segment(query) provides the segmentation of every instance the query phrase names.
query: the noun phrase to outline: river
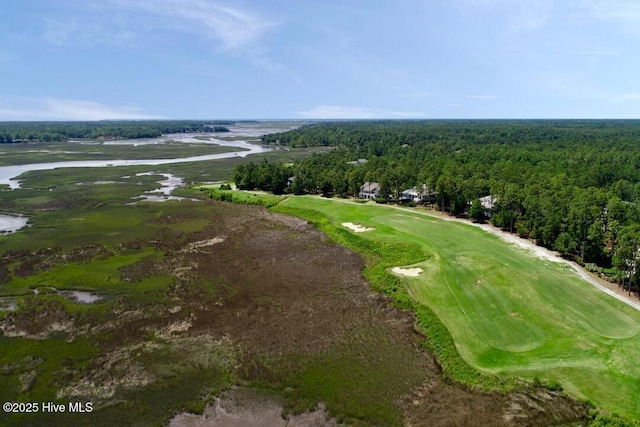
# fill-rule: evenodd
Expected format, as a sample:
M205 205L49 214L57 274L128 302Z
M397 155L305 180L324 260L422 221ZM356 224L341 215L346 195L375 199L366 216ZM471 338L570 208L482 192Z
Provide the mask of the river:
M5 166L0 167L0 185L4 184L13 189L20 189L20 181L16 178L25 173L31 171L50 170L60 168L127 166L146 165L159 165L175 163L192 162L228 158L236 156L243 157L252 154L268 151L269 149L257 144L253 144L243 140L226 141L217 139L210 140L200 140L191 135L168 135L160 138L140 140L120 141L107 142L107 144L117 144L146 145L161 143L168 140L192 143L196 142L220 145L220 146L241 148L243 150L217 154L194 156L181 158L161 159L115 160L95 160L73 161L39 163ZM202 136L211 136L207 134Z
M27 225L28 218L22 216L18 216L0 215L0 235L17 231Z
M20 182L19 177L26 172L33 171L49 170L61 168L106 167L148 165L160 165L176 163L194 162L236 157L245 157L251 154L262 153L271 149L262 146L258 143L250 143L248 139L254 140L267 133L279 132L297 128L289 123L257 123L237 124L229 127L230 132L222 134L170 134L155 138L93 142L98 144L111 145L125 145L144 146L164 143L169 141L174 142L213 144L221 146L238 148L242 151L234 151L216 154L166 159L110 160L91 160L39 163L5 166L0 167L0 185L8 185L12 191L20 188ZM0 234L16 231L27 225L27 217L16 216L0 215ZM222 138L238 138L231 140L215 138L219 135Z

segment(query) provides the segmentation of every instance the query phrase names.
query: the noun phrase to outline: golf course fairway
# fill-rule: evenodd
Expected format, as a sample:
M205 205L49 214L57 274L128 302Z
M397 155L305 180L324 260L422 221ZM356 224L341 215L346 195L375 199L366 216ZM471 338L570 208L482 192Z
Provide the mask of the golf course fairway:
M502 376L516 376L531 380L538 379L561 385L565 391L579 398L588 400L599 407L635 419L640 418L640 312L593 287L564 264L539 258L480 229L463 223L441 220L404 209L370 203L363 204L306 196L288 198L281 203L282 207L316 211L326 216L334 227L344 229L370 242L405 244L420 248L424 253L424 260L414 264L398 266L420 274L401 277L410 294L417 302L430 308L449 331L460 355L468 364L482 372ZM361 233L345 227L346 222L369 229Z

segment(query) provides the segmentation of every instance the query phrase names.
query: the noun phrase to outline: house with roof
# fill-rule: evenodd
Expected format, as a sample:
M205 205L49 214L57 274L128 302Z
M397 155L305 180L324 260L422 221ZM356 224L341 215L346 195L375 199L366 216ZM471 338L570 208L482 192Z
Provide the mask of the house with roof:
M380 184L376 182L365 182L360 188L359 195L359 199L365 199L374 200L379 197L380 189Z
M417 203L421 201L421 196L416 187L412 187L414 188L407 189L403 191L402 192L400 197L401 201L406 202L412 202L412 201Z
M436 192L428 187L423 183L420 189L416 187L404 190L401 194L400 200L404 202L427 203L432 203L435 199Z
M486 218L490 218L492 214L493 209L495 206L497 199L492 195L488 195L479 198L480 203L484 210L485 216Z

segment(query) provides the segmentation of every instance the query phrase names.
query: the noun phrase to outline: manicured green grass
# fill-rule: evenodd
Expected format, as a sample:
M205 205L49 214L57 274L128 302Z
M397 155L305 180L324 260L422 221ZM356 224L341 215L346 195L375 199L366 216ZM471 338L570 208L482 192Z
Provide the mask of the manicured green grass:
M342 222L354 222L376 230L356 234L359 239L376 244L397 244L418 247L424 256L420 261L413 257L397 265L423 268L424 272L416 278L401 278L409 293L418 304L423 304L435 313L450 333L460 356L469 364L484 373L557 381L571 394L589 400L601 408L635 418L640 417L640 407L636 398L640 393L640 312L600 292L561 264L539 259L479 229L468 225L431 218L412 212L382 206L345 203L313 197L294 197L281 202L284 208L315 210L327 216L334 227L342 228Z

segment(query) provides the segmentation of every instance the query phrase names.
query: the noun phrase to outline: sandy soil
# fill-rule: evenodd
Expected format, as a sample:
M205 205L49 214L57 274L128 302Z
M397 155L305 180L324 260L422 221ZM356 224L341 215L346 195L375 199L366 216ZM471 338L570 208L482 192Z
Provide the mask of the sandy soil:
M409 268L395 267L391 269L393 273L405 276L412 277L416 277L420 275L423 271L423 269L421 268Z
M348 228L357 233L371 231L375 230L373 229L375 228L370 228L362 226L362 225L351 223L353 222L346 222L341 224L343 226L347 228Z
M262 427L266 426L273 427L333 427L338 425L335 420L330 420L322 404L317 410L296 415L292 415L285 418L282 417L282 405L276 401L259 396L247 389L234 389L227 393L223 397L216 399L214 403L206 408L202 415L189 414L185 413L177 415L169 422L168 427Z
M225 241L226 237L215 237L213 238L195 242L191 243L184 248L182 252L190 252L220 243Z

